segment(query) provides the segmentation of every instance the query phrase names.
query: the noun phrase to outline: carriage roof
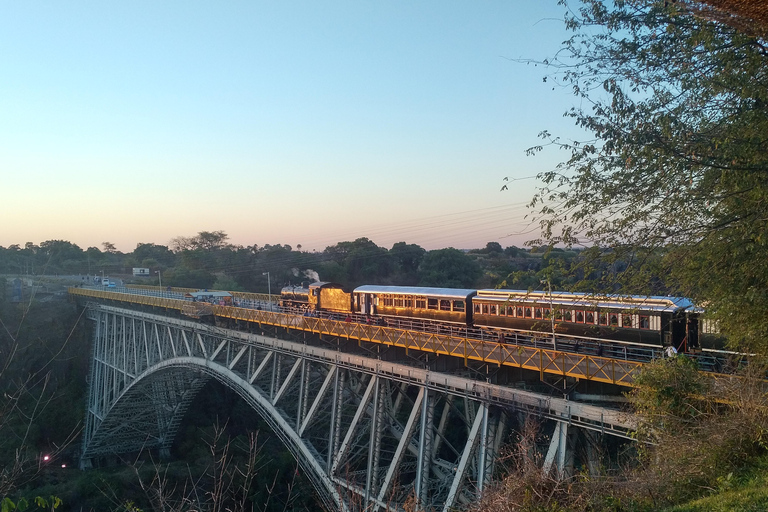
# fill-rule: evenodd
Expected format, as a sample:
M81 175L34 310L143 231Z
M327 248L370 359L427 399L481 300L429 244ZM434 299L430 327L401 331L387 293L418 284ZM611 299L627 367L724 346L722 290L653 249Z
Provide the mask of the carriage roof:
M412 287L369 285L364 285L355 288L354 293L363 293L384 294L434 297L466 300L475 295L477 290L471 289L462 289L429 287Z
M477 291L477 299L498 302L519 302L562 306L566 305L581 308L614 309L626 310L631 309L656 312L677 312L683 310L695 311L694 305L691 300L683 297L627 295L604 295L581 293L556 292L516 290L490 289L485 289Z

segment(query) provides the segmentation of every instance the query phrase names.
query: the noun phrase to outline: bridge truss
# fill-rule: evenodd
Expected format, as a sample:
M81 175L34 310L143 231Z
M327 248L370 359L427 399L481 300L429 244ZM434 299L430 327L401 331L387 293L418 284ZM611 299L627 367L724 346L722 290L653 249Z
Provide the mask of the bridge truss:
M329 510L351 510L367 507L373 510L401 510L407 501L415 502L419 509L446 509L475 500L494 473L494 463L509 426L523 415L533 415L556 424L545 463L562 471L567 467L569 426L626 437L634 426L630 418L609 410L455 376L246 332L127 309L90 303L87 316L95 322L86 427L83 435L81 465L86 466L94 459L146 449L168 450L183 418L198 391L212 377L234 390L269 423L312 481Z

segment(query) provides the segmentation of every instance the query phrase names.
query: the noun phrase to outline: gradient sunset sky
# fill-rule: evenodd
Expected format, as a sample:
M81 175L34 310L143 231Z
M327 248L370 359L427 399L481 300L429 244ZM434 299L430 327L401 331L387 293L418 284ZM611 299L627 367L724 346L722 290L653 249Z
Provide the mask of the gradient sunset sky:
M490 241L516 246L537 233L524 218L536 183L532 178L515 181L502 193L503 177L527 178L552 167L567 155L552 149L542 156L526 157L525 149L540 142L536 135L544 128L566 137L576 131L562 115L576 100L568 92L541 81L547 71L513 59L551 57L566 37L557 1L536 2L366 1L300 2L227 1L39 2L0 1L0 246L66 239L84 249L108 241L127 253L139 243L168 244L173 237L223 229L235 245L288 244L310 250L365 236L387 249L400 240L427 248L480 248Z

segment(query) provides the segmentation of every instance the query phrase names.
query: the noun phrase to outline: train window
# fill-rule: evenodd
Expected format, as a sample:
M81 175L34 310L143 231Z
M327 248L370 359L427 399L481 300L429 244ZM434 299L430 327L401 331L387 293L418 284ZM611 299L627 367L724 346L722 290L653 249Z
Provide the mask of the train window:
M416 299L416 308L425 309L426 309L426 300L424 299Z
M608 317L607 313L601 311L598 315L598 320L600 325L607 325L608 323Z
M649 329L650 327L650 321L648 316L640 316L639 319L639 328L644 329Z
M563 310L559 309L555 310L555 319L558 320L562 320L563 318Z
M438 309L438 299L431 298L427 298L427 309L436 310Z
M454 300L453 303L453 311L464 312L465 310L465 305L464 301L460 300Z
M489 308L488 304L482 304L482 314L486 314L485 315L489 314Z
M595 323L595 313L591 311L587 311L586 314L586 323L593 324Z
M609 317L609 325L614 326L618 326L618 314L610 314Z
M474 306L474 313L478 314L482 311L481 310L480 304L475 303Z
M516 310L516 316L519 317L523 317L523 308L521 307L517 307Z
M413 299L405 299L404 302L404 307L409 308L413 308Z
M628 328L632 327L632 316L630 315L622 315L622 326Z
M551 316L551 310L548 308L544 308L543 312L545 318L550 318Z
M718 334L720 333L718 321L710 319L705 319L701 318L699 323L700 325L700 333L705 334Z
M439 302L439 307L441 311L451 311L451 301L446 299L441 299Z
M530 307L526 307L525 310L525 317L527 318L531 318L532 316L532 310Z
M499 307L499 315L502 316L506 316L507 312L507 310L506 306L502 305L500 306Z
M394 305L393 303L393 299L389 298L384 298L383 301L383 305L386 306L390 306L390 307Z
M400 298L396 299L394 299L394 306L397 307L403 307L404 303L404 299Z
M572 311L568 310L564 310L566 311L563 311L563 320L569 322L573 321L572 320Z
M576 322L579 323L583 323L584 321L584 311L577 310L575 316Z
M490 306L490 314L493 315L497 315L497 307L495 304Z
M542 317L542 308L534 308L534 317L538 319L541 319Z

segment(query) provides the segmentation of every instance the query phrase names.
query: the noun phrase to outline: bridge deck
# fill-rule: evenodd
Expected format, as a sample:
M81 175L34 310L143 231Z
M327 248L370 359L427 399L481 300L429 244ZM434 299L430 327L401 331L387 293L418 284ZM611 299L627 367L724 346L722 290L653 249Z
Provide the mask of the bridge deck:
M213 313L216 317L263 324L319 334L347 338L399 347L404 349L462 358L494 365L515 367L538 372L624 386L632 386L633 376L644 363L616 359L588 354L580 354L514 344L508 337L503 344L498 342L397 328L340 321L231 306L211 305ZM181 299L86 288L70 288L69 293L73 295L167 309L181 312L190 302Z

